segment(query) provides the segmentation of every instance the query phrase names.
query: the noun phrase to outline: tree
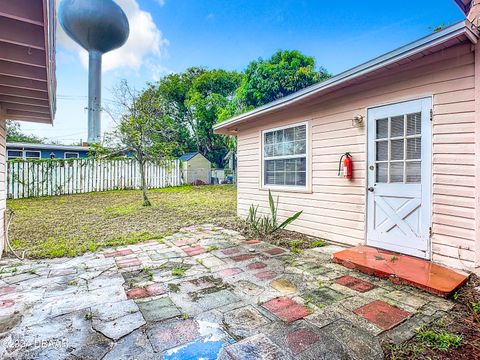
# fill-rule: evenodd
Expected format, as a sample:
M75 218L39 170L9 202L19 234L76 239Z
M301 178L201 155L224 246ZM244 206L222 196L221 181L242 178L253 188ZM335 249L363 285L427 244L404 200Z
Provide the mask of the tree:
M33 143L44 143L46 139L38 137L34 135L29 135L22 133L19 123L7 119L6 126L6 141L9 142Z
M328 79L331 75L322 67L317 71L315 68L315 61L313 57L309 57L302 54L299 51L293 50L291 51L278 51L267 60L261 58L250 63L245 71L245 75L241 85L237 93L237 100L231 104L234 108L229 110L232 112L246 111L276 100L321 81Z
M180 146L177 142L178 130L172 120L162 110L162 106L158 103L158 99L154 88L150 87L140 93L135 92L124 79L115 90L114 93L118 107L118 125L115 131L109 135L107 140L109 151L116 153L126 152L132 155L138 164L139 168L143 198L143 206L151 206L147 191L147 182L145 170L147 162L159 163L171 157Z
M192 128L196 138L198 151L215 163L219 165L223 164L223 159L228 151L229 138L221 135L214 134L213 127L217 122L221 111L229 104L241 82L242 77L239 73L222 70L211 70L200 75L194 80L192 86L187 95L187 99L186 103L193 116Z
M223 136L213 134L213 126L217 121L219 114L233 97L241 82L242 75L236 72L221 70L210 70L194 66L181 73L167 75L157 83L157 96L166 113L178 127L185 128L189 132L181 139L190 150L195 149L215 163L219 165L223 164L223 157L227 151L227 139Z

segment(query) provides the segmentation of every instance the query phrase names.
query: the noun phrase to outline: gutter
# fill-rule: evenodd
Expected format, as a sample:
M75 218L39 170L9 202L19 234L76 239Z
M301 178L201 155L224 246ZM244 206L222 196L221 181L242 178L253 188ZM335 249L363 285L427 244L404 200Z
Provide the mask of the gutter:
M432 34L380 56L358 66L337 75L325 81L318 83L272 102L213 126L214 131L227 128L273 111L282 109L288 106L301 101L320 92L341 84L384 67L432 47L443 43L451 39L465 34L473 44L477 43L479 36L478 32L468 20L464 20Z

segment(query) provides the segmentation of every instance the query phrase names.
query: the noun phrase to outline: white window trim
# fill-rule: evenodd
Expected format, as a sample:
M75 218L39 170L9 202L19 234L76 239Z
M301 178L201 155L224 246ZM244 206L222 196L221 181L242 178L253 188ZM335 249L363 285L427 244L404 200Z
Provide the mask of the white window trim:
M311 193L311 179L310 172L311 167L310 163L311 161L310 152L311 154L310 145L310 132L309 121L299 122L283 126L261 130L260 155L260 170L261 174L260 179L260 190L269 190L289 192L294 192ZM306 152L305 156L306 160L306 186L284 185L265 184L265 162L264 151L265 133L297 127L305 124L306 130ZM285 159L292 158L299 158L298 154L281 157Z
M41 159L41 151L31 150L24 150L24 159L36 159ZM39 155L38 158L34 157L29 157L27 158L26 155L27 152L32 153L37 153Z
M8 160L10 156L9 153L12 152L18 152L22 153L22 155L21 157L17 157L13 159L9 159L11 160L20 159L20 158L24 160L33 159L41 159L41 151L33 150L8 149L7 152L7 160ZM34 157L28 157L27 159L26 154L27 152L32 153L36 153L39 155L38 158Z
M24 154L23 150L22 150L11 149L7 150L7 160L13 160L21 158L24 159ZM21 157L16 157L13 159L9 159L10 157L9 153L11 152L20 152L22 154Z
M80 154L77 152L64 152L64 159L67 159L67 154L73 155L77 155L76 159L77 158L80 158ZM70 157L69 159L71 159Z

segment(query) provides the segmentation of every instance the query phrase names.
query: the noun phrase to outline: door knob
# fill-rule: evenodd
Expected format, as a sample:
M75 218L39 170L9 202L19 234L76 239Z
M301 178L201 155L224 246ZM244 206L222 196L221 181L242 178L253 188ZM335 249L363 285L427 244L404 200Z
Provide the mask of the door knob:
M374 190L374 187L369 187L368 190L370 192L374 192L375 188Z

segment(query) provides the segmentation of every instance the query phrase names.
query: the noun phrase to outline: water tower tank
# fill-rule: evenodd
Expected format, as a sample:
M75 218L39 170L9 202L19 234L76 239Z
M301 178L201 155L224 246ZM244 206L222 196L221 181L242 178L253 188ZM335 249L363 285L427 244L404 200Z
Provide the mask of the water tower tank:
M127 17L120 7L113 0L62 0L59 10L59 18L61 26L70 37L89 52L89 80L88 103L88 143L100 142L101 136L100 121L101 109L101 77L102 55L105 53L120 47L125 43L129 35L129 25Z

